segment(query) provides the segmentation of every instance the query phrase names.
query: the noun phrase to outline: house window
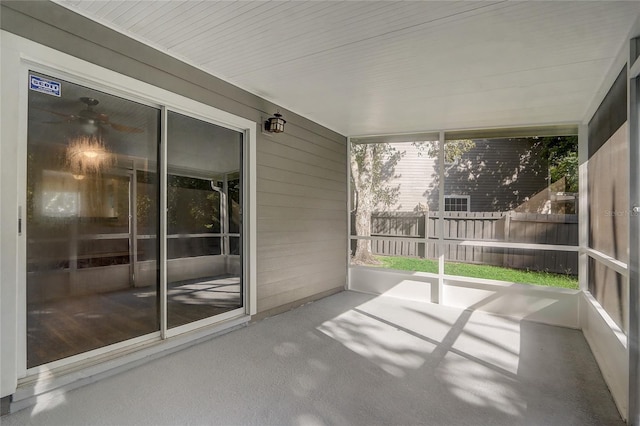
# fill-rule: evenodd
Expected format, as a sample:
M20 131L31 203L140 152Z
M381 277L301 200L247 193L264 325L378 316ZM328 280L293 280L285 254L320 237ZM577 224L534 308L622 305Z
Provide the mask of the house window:
M461 211L468 212L470 205L470 196L462 196L452 195L450 196L446 196L444 201L445 211L454 212Z

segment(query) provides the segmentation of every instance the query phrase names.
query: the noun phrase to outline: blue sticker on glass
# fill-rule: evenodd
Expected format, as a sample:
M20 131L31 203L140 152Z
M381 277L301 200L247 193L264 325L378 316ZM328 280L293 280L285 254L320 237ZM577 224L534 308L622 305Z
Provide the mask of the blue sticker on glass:
M61 84L55 81L42 78L34 75L29 75L30 85L30 90L32 90L51 95L59 97L61 96Z

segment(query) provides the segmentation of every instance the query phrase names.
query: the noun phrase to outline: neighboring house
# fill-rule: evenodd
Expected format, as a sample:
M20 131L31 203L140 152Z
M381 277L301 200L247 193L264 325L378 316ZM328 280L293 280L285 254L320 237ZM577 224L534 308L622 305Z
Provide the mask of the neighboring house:
M510 139L474 140L475 146L463 154L454 162L446 164L445 194L445 211L493 212L515 210L525 212L551 213L551 200L557 198L557 193L563 189L553 187L553 195L550 190L547 162L533 151L535 139ZM437 210L439 194L438 167L434 152L435 143L430 142L420 143L391 143L396 150L404 154L393 170L393 177L386 182L388 186L397 190L397 201L390 207L378 206L379 210L403 212ZM536 203L529 203L534 198Z

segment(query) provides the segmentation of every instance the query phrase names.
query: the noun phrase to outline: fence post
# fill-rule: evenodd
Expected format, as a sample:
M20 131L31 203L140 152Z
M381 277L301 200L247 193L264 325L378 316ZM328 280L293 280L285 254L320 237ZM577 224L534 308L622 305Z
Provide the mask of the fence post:
M504 241L506 242L510 241L510 231L511 223L512 211L508 211L505 216L504 233ZM504 249L502 255L503 259L502 262L502 266L509 267L509 261L510 249Z
M417 257L426 258L427 248L427 242L426 244L427 236L427 217L428 213L423 212L418 219L418 234L425 242L422 244L418 243Z
M510 239L510 227L512 212L510 211L509 210L505 216L505 221L504 230L505 242L509 241Z

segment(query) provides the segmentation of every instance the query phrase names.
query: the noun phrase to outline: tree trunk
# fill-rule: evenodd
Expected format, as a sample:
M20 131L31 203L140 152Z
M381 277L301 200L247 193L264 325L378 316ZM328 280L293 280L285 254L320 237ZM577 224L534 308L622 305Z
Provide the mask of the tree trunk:
M351 263L363 265L372 264L379 264L380 262L372 255L371 248L371 240L358 239L357 242L356 251ZM371 211L364 209L359 207L356 213L356 232L358 236L371 236Z
M372 147L366 145L362 147L365 150L361 162L356 161L353 155L351 164L353 181L357 196L356 225L356 236L369 237L371 234L371 216L374 205L373 182L373 156ZM371 240L357 240L356 251L352 259L352 263L364 265L369 264L377 264L381 263L371 254Z

